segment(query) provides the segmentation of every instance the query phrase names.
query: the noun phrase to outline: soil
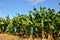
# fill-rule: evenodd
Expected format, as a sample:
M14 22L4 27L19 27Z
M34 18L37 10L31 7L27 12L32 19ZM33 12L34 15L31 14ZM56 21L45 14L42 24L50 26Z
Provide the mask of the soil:
M20 38L20 37L9 34L0 34L0 40L33 40L32 38ZM39 38L34 38L34 40L40 40L42 39Z

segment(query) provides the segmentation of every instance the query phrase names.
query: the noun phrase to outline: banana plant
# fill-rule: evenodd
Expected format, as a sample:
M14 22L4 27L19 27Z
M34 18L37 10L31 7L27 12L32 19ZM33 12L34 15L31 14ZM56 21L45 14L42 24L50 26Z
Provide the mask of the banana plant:
M6 32L10 32L11 28L13 25L12 26L12 21L9 17L9 15L7 16L6 17L5 23L6 21L5 26L5 30Z
M16 34L18 30L17 28L19 27L18 21L18 17L16 15L12 20L13 27L12 25L13 33L15 33Z
M26 35L29 36L26 34L29 34L29 30L31 25L28 23L31 23L31 21L30 21L28 16L26 15L22 16L24 17L22 20L22 25L24 26Z
M56 25L57 27L56 29L58 33L58 37L60 34L60 10L59 12L58 10L56 19L57 21Z
M48 40L52 40L52 32L55 28L56 26L56 22L55 18L56 18L55 10L53 9L48 8L49 12L48 11L46 18L48 18L44 21L47 23L48 35ZM45 25L46 25L46 24L45 23Z
M40 14L40 19L42 30L42 40L46 39L45 38L44 31L45 33L44 28L45 30L44 22L45 18L46 20L46 16L47 10L46 12L46 7L42 7L44 8L40 7L39 16Z
M5 29L5 19L1 18L0 19L0 32L5 32L4 27Z
M41 26L42 28L42 39L44 39L44 22L46 14L46 10L44 6L44 8L40 7L40 11L39 11L35 8L34 7L34 12L32 11L29 12L33 14L31 15L30 13L30 15L31 21L33 16L34 20L33 22L34 26Z
M36 36L37 38L39 34L37 34L41 31L38 30L41 30L41 21L40 17L39 12L35 7L33 12L32 10L32 17L34 18L33 22L34 26L34 30L36 30L34 32Z

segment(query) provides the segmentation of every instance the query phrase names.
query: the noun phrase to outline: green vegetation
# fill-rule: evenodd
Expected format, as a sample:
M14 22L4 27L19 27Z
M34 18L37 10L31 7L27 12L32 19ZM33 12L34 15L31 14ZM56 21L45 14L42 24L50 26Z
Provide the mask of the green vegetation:
M40 10L37 10L35 7L33 11L29 11L29 15L25 15L23 14L21 15L19 14L15 16L11 19L10 20L9 15L5 18L7 19L1 18L0 19L0 33L8 33L18 35L22 37L29 37L31 34L34 39L34 37L38 37L42 38L42 40L46 38L49 40L55 39L53 40L59 40L55 38L58 38L60 35L60 11L56 12L55 9L49 9L51 8L46 9L46 7L40 7Z

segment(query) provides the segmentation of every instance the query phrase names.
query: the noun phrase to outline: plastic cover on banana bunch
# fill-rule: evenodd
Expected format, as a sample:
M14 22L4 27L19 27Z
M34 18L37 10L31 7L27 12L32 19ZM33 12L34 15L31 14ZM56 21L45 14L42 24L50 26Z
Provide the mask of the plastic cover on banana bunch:
M21 26L21 34L23 34L24 30L23 26L22 28Z
M9 30L8 26L7 28L6 26L6 32L10 31Z
M0 32L2 32L2 29L0 27Z
M32 35L34 31L33 27L32 26L30 30L31 32Z
M13 27L13 30L16 34L17 28L16 27Z

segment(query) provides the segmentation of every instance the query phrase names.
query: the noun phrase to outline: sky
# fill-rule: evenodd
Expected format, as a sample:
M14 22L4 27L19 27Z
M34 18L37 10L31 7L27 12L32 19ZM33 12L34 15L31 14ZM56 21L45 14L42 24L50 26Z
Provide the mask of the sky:
M10 17L11 18L13 18L16 14L21 13L19 14L24 14L28 15L29 11L28 13L29 10L33 10L33 9L35 6L38 10L40 6L48 8L55 9L56 11L60 10L60 6L58 4L60 1L60 0L0 0L0 17L1 17L5 18L8 14Z

